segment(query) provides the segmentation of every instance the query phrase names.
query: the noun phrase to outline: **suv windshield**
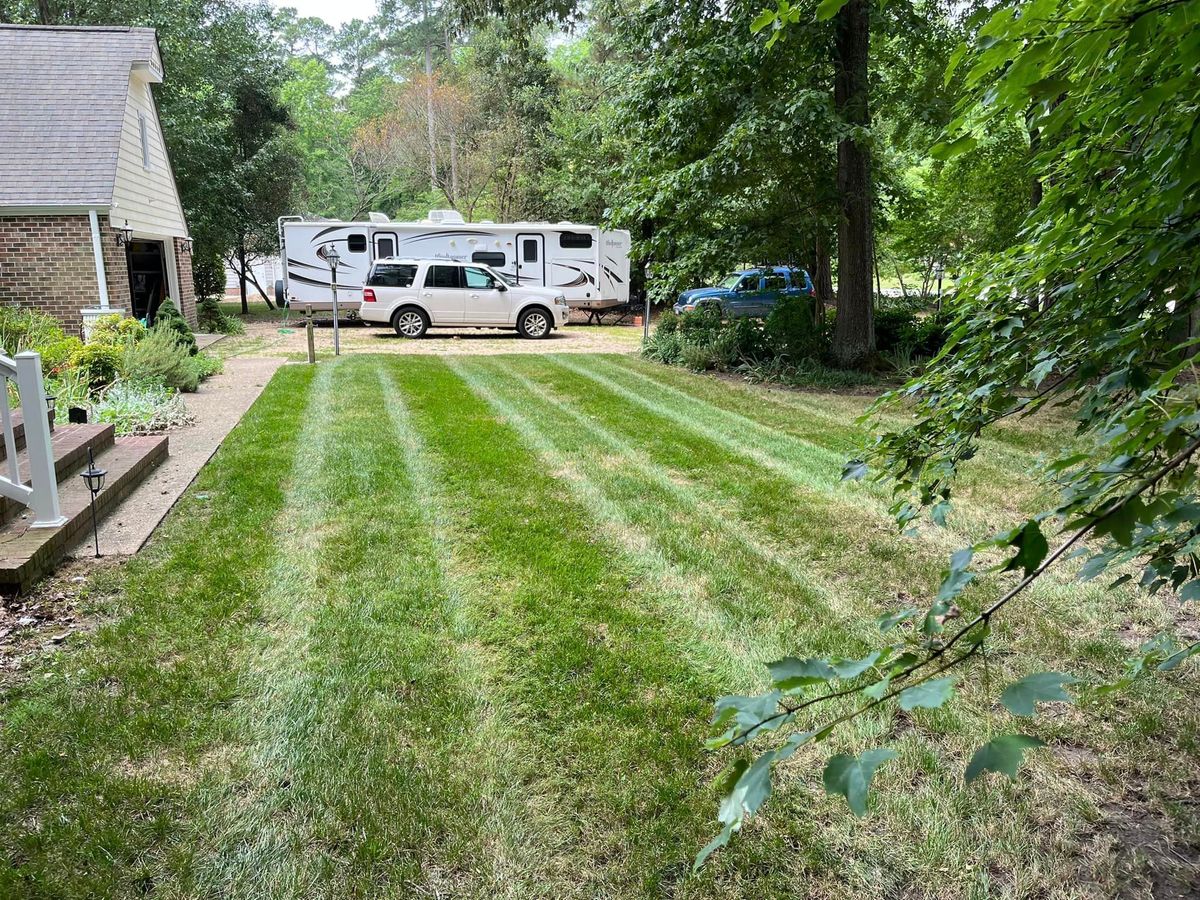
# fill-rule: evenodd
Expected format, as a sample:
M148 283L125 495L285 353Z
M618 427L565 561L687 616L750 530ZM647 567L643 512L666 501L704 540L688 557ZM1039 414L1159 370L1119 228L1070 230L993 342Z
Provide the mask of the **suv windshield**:
M724 277L718 282L718 286L725 289L732 289L737 285L740 278L741 277L739 273L733 273Z

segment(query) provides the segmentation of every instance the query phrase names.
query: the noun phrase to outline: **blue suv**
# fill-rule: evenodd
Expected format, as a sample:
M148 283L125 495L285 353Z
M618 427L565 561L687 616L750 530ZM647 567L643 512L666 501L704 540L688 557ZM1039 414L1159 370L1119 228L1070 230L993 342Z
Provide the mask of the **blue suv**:
M781 299L796 296L812 296L816 291L806 270L783 267L768 267L748 270L727 275L716 286L692 289L681 293L673 308L677 314L708 306L718 306L725 317L765 317Z

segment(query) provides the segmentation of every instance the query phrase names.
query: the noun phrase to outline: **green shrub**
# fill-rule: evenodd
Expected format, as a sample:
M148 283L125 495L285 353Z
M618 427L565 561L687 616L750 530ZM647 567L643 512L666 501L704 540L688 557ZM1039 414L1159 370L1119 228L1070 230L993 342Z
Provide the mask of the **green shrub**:
M92 407L92 421L114 424L116 432L121 435L158 433L169 428L188 424L194 419L187 411L179 393L163 385L119 380L105 391Z
M814 318L814 297L787 297L777 304L766 318L763 328L765 342L769 349L767 356L781 358L794 362L819 358L823 350L823 336Z
M137 342L145 336L147 329L139 320L117 314L107 314L98 318L93 325L90 337L90 342L124 347Z
M658 329L643 343L642 354L645 358L668 365L679 365L683 343L682 336L673 325L669 330L665 331Z
M200 377L185 345L179 341L175 331L157 324L148 331L143 340L126 348L123 359L123 369L126 380L139 383L164 385L182 392L194 392L199 384Z
M220 358L202 351L190 358L189 363L200 381L204 380L223 371L223 362Z
M64 424L68 422L68 412L71 407L80 407L85 408L90 404L91 386L83 370L75 368L65 368L59 373L45 378L45 390L56 398L55 419L56 423Z
M880 305L875 311L874 318L877 350L881 353L886 354L898 351L913 357L931 357L936 355L947 338L946 319L934 314L920 315L918 309L902 303Z
M199 351L191 328L182 314L170 298L164 298L156 312L154 324L151 330L163 329L175 334L178 342L182 344L190 355L194 355Z
M121 369L123 353L121 347L107 344L89 343L80 345L69 357L69 366L80 370L87 381L93 388L99 388L111 383L116 379Z
M40 351L42 347L64 340L66 336L59 322L54 317L35 309L20 307L0 306L0 347L6 354L11 355L30 349Z
M43 373L48 376L61 374L70 366L73 356L84 346L82 341L75 337L64 337L58 340L42 345L38 350L41 355Z
M679 322L680 316L671 309L666 309L659 317L656 327L656 333L660 333L664 335L675 333L679 328Z
M215 296L211 296L199 301L197 308L197 313L199 328L203 331L211 333L231 335L240 335L245 333L245 328L241 321L235 317L226 315L221 309Z

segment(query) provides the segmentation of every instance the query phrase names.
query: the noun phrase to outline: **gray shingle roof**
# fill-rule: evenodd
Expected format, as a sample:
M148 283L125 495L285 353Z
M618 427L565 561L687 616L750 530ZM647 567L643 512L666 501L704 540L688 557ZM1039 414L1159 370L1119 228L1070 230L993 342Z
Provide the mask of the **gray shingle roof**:
M135 62L159 64L156 33L148 28L8 26L0 26L0 207L27 206L106 206L111 203L130 72Z

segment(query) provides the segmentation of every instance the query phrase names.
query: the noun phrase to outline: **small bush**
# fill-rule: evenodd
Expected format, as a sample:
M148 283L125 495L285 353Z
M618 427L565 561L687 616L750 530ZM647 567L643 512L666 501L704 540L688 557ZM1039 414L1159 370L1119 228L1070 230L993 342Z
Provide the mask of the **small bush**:
M68 358L70 367L79 369L90 385L95 389L112 383L117 377L121 369L123 354L122 347L99 343L89 343L80 345Z
M117 314L108 314L98 318L93 325L90 338L90 342L123 347L137 342L145 336L147 329L139 320Z
M179 341L174 330L156 323L148 332L143 340L126 348L123 358L123 370L127 380L139 383L164 385L182 392L194 392L199 384L200 376L185 345Z
M764 339L770 350L770 355L795 362L818 359L823 351L823 337L814 318L814 299L810 297L790 297L783 300L774 307L764 322Z
M1 306L0 311L0 347L6 354L11 355L30 349L39 351L43 347L63 340L66 336L59 322L54 317L35 309L20 307Z
M668 365L679 365L683 344L682 337L674 325L665 332L658 328L645 342L642 349L642 354L645 358Z
M165 329L175 334L177 341L184 346L189 355L194 355L199 351L191 328L182 314L170 298L164 298L156 312L154 324L152 329Z
M931 357L937 354L947 337L945 319L934 314L922 315L913 306L900 303L879 306L875 311L874 318L877 350L883 355L896 352L913 357Z
M679 324L680 316L671 309L667 309L659 317L656 327L656 333L660 333L665 335L675 333L679 328Z
M205 332L230 335L240 335L245 333L245 328L241 321L235 317L226 315L221 309L216 297L211 296L199 301L197 308L197 316L200 329Z
M83 343L79 338L71 337L65 337L59 340L54 341L37 348L41 356L42 366L44 375L58 375L67 370L75 353L83 347Z
M45 390L56 398L55 422L64 424L68 422L68 412L71 407L86 408L90 403L91 387L82 369L64 368L59 374L50 376L45 379Z
M189 363L200 382L223 371L223 362L220 358L202 351L190 358Z
M194 419L188 412L179 393L160 384L151 384L120 380L107 389L92 407L92 419L97 422L114 424L116 432L121 435L158 433L171 428L190 424Z

